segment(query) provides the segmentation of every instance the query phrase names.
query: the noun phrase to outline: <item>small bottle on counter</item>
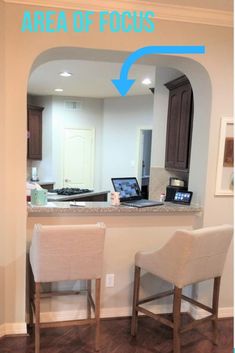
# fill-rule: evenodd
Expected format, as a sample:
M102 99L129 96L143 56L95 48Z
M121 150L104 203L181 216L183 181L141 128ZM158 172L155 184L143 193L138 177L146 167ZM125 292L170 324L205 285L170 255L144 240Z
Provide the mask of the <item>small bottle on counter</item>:
M120 204L120 193L118 192L111 192L111 205L114 206L119 206Z
M160 202L164 202L165 201L165 197L166 197L165 193L161 193L160 196L160 200L159 198Z

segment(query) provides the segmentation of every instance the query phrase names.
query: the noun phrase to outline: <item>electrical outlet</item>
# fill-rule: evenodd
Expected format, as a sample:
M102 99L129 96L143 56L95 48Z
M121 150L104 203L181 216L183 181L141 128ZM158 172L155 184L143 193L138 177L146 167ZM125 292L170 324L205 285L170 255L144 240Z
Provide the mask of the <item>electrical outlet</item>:
M106 283L105 281L106 287L114 287L114 274L106 274Z

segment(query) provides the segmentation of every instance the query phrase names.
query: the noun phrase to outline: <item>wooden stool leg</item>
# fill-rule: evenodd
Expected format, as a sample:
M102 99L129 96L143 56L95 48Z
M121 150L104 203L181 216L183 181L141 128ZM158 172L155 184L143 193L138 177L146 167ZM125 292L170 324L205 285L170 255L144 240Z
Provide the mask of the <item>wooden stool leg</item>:
M136 335L137 331L138 309L137 311L136 308L136 307L138 303L139 299L140 278L140 271L141 271L140 267L136 266L135 267L134 281L133 298L133 305L132 312L131 331L131 335L134 336Z
M173 352L176 353L180 353L181 351L181 349L180 344L181 346L180 337L180 323L181 317L180 319L181 301L182 289L175 286L174 289L173 311L173 326L174 324L173 331Z
M30 334L33 327L33 312L34 298L35 290L33 274L32 271L30 263L29 265L28 275L29 293L29 322Z
M218 345L218 313L219 301L219 297L220 285L221 277L218 277L214 278L213 297L212 307L213 309L213 313L216 317L215 318L212 322L213 323L214 339L214 344Z
M40 283L36 283L35 286L35 353L39 353L40 351Z
M95 350L98 351L100 350L100 295L101 285L101 281L100 279L96 279L95 286L95 310L96 328L95 346Z
M91 280L87 280L87 318L90 319L91 319L91 306L89 298L91 297Z

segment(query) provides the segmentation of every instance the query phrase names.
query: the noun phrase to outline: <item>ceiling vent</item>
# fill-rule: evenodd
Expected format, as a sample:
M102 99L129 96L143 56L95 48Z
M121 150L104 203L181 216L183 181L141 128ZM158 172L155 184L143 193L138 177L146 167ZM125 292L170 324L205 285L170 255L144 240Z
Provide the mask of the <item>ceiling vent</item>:
M81 110L81 101L76 101L69 100L65 101L65 110Z

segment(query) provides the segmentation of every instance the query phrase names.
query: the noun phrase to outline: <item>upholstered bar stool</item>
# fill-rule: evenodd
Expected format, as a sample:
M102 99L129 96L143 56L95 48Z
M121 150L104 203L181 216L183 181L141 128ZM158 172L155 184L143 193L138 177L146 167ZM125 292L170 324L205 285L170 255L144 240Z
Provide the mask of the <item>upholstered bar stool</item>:
M33 236L29 254L34 284L34 289L31 291L30 300L35 316L35 352L39 353L40 349L40 328L47 327L65 326L87 324L96 324L95 350L99 350L100 330L100 287L102 271L103 254L105 235L105 226L101 222L94 225L72 225L44 226L37 223L34 227ZM72 280L87 280L87 308L88 310L87 319L61 322L40 323L40 299L43 297L72 294L79 294L78 292L74 293L74 291L41 293L40 288L41 283L65 281ZM91 280L95 280L95 303L93 300L91 293ZM94 318L91 318L91 307L94 312ZM31 324L33 317L32 310L30 314Z
M169 241L162 247L158 250L150 252L138 252L135 257L135 273L134 284L133 307L131 330L131 334L135 336L137 332L137 327L138 311L152 318L157 320L173 329L173 349L174 353L181 353L180 334L187 331L208 320L212 320L215 332L215 343L217 343L217 327L220 281L227 252L232 238L233 228L229 225L221 225L223 226L210 227L191 231L183 230L176 231ZM174 290L164 292L139 300L140 276L141 269L151 273L156 276L174 285ZM203 281L209 279L214 279L212 307L207 306L197 301L182 294L182 288L188 285ZM140 305L148 302L165 297L173 294L173 322L148 310ZM189 324L181 327L180 312L182 299L207 311L211 314L203 319L193 321Z

